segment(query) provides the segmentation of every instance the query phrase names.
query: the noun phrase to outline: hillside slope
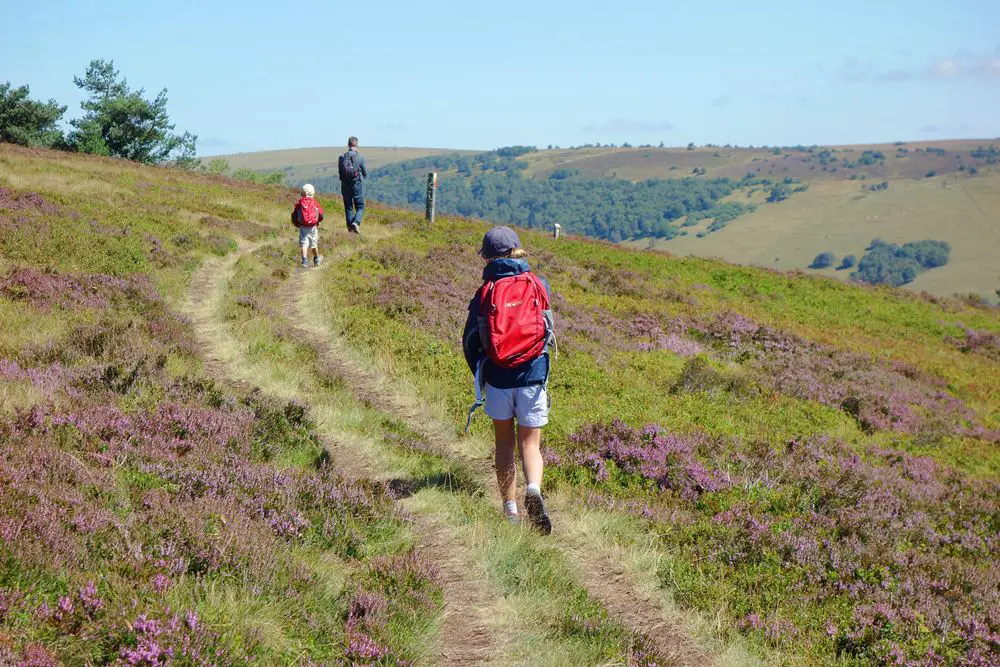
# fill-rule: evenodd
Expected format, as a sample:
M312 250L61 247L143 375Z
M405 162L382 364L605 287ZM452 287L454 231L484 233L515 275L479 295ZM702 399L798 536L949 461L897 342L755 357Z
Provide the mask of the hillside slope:
M360 238L324 224L325 264L298 271L287 217L294 192L116 161L0 146L0 543L3 559L0 661L111 662L181 656L191 663L386 662L462 664L487 654L499 662L569 664L878 664L907 659L928 664L990 664L1000 659L1000 562L997 543L1000 494L1000 312L952 300L650 252L523 231L532 262L552 283L561 350L552 377L553 414L546 432L547 488L556 527L552 540L506 524L499 515L491 476L489 423L480 416L470 437L460 435L472 391L457 337L483 265L474 251L486 225L444 217L432 228L411 213L374 207ZM332 198L323 202L334 222L342 211Z
M996 201L999 150L993 141L960 141L829 147L741 148L726 147L656 148L594 147L532 151L501 149L500 154L442 155L395 163L375 172L369 184L369 195L394 204L416 208L423 206L426 171L440 172L439 211L543 228L559 222L566 231L675 252L782 269L807 268L819 253L830 252L839 260L852 254L859 261L873 238L901 244L930 239L949 243L953 251L949 266L922 274L909 288L944 296L959 293L995 300L1000 281L1000 211ZM335 191L340 187L336 177L316 176L318 186ZM829 271L825 274L847 280L851 270ZM649 178L661 181L656 187L645 183Z

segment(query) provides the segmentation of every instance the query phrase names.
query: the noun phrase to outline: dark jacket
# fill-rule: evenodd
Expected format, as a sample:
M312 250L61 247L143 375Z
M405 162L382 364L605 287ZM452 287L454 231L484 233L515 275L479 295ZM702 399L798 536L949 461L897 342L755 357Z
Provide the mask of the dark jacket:
M354 181L355 183L367 178L367 174L366 161L363 155L360 154L357 150L352 148L347 152L349 153L353 152L359 176ZM342 187L352 183L344 183L342 179ZM341 159L344 158L342 154ZM339 173L339 166L338 171Z
M544 354L533 360L511 369L497 367L487 359L483 367L484 380L492 386L501 389L514 388L545 384L549 370L550 362L549 349ZM485 355L480 338L477 319L479 315L479 298L478 291L469 304L469 313L463 335L463 349L467 363L473 374ZM484 268L483 277L484 282L530 272L528 261L516 259L502 258L490 261ZM551 290L547 281L543 278L539 277L545 288L551 300Z

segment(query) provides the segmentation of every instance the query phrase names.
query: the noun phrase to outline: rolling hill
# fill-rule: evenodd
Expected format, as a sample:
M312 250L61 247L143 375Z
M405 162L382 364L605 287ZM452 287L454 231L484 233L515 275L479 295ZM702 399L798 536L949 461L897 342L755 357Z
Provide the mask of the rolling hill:
M370 195L397 205L422 206L425 171L441 171L439 210L535 227L549 227L557 220L565 229L644 247L784 270L806 269L818 254L830 251L839 260L851 254L860 260L873 238L899 244L930 239L947 242L953 251L947 266L920 274L908 287L940 295L966 294L995 301L1000 282L1000 174L996 167L1000 152L992 142L962 140L860 146L761 148L706 147L674 148L584 148L542 150L479 163L480 155L439 155L389 165L374 174L369 186ZM707 199L693 188L665 196L641 186L650 179L680 183L700 180L717 190ZM852 271L831 269L824 274L846 279ZM318 178L328 189L337 187L336 177ZM770 202L777 187L786 193Z
M301 270L288 214L296 193L221 177L96 157L0 145L0 664L473 664L487 660L509 664L637 665L996 664L1000 659L1000 562L997 542L1000 475L1000 310L959 300L632 248L574 236L554 239L543 230L519 230L533 267L550 281L560 347L551 378L552 414L544 433L545 490L555 527L549 538L504 520L492 471L492 424L482 416L463 434L473 387L458 341L469 297L481 283L482 261L475 251L488 222L442 215L433 227L413 212L374 205L359 237L324 222L319 235L327 263ZM319 197L332 218L342 211L337 197Z
M225 159L233 170L244 168L262 172L281 171L286 172L286 182L299 185L317 178L337 175L337 159L346 149L342 147L320 147L312 148L289 149L206 156L201 157L203 164L215 159ZM375 169L386 164L423 157L456 153L450 149L392 147L362 147L370 169ZM472 154L477 151L456 151L465 154Z

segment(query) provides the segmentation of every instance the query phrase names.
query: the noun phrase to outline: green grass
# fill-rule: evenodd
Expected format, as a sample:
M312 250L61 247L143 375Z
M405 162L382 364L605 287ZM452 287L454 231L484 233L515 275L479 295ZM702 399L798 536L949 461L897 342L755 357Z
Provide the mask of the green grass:
M409 510L430 514L472 550L479 570L487 574L489 589L509 614L498 634L515 636L509 659L534 663L535 655L548 655L553 664L597 664L610 659L624 659L642 648L634 633L611 620L574 580L569 567L559 552L536 537L497 521L496 503L485 496L478 476L460 461L445 459L405 445L420 437L399 419L359 403L351 391L350 378L330 378L319 372L316 351L290 333L279 312L282 305L275 295L278 284L273 274L292 260L265 249L237 263L224 313L235 341L247 348L244 371L273 393L296 392L309 400L326 436L358 450L383 476L414 481L420 489L407 503ZM427 643L418 626L394 625L393 636L400 642ZM574 617L594 620L599 630L581 631ZM239 304L253 294L258 305L252 309Z
M706 558L702 548L739 537L711 517L745 504L785 531L816 498L807 488L752 483L696 498L679 498L612 464L606 480L571 461L579 428L620 418L633 427L657 422L673 433L702 435L729 453L784 452L790 442L825 436L843 442L867 462L880 447L930 456L972 486L1000 475L996 445L973 436L866 432L846 410L774 392L748 362L710 350L693 362L666 350L642 351L625 326L639 315L704 321L730 311L825 347L902 363L942 380L941 390L965 402L986 428L1000 427L1000 373L990 356L962 352L947 339L962 334L959 325L1000 333L998 311L886 289L861 289L829 280L618 248L584 240L523 233L533 264L558 292L557 318L596 319L596 329L565 333L551 385L555 410L545 434L546 449L565 458L547 472L547 485L565 532L550 542L498 521L493 481L475 461L488 455L492 429L480 414L468 439L459 435L471 398L471 378L457 346L467 296L478 286L480 261L472 254L485 228L481 223L443 218L432 228L409 214L373 207L362 238L322 231L327 265L310 276L306 305L322 333L346 343L340 353L413 404L426 406L426 425L360 401L355 377L331 368L288 318L286 287L294 264L287 219L294 192L100 159L2 146L0 187L17 195L38 194L56 209L0 210L0 275L22 265L60 276L99 273L120 277L148 276L160 297L111 295L106 305L40 305L13 292L0 298L0 357L40 372L79 374L69 391L32 380L0 377L0 435L31 420L29 409L60 413L114 406L132 417L175 403L210 411L251 410L254 422L244 455L274 474L307 474L325 459L323 439L359 459L379 478L409 480L415 493L401 505L457 545L488 596L480 613L493 620L503 661L597 664L637 661L643 641L595 602L577 568L586 556L619 559L635 587L648 592L722 662L829 663L835 652L822 621L848 618L854 609L841 597L800 604L791 593L803 574L774 552L735 565ZM168 467L151 468L138 453L108 462L102 442L67 424L31 438L40 455L54 458L38 496L8 489L0 497L0 520L10 521L49 499L68 513L85 506L124 523L137 543L178 530L194 544L260 544L253 568L236 563L214 574L178 573L162 595L151 589L153 573L127 563L126 539L105 528L85 540L74 532L42 559L35 543L0 544L0 592L26 595L0 619L0 657L39 641L65 662L112 661L129 641L134 608L165 618L164 608L195 611L213 634L210 644L248 662L342 661L350 638L347 616L358 591L383 596L392 609L365 622L367 631L399 659L427 660L440 633L442 592L407 564L421 533L403 514L352 519L332 538L313 527L300 538L281 542L239 513L197 502L173 505L157 522L144 521L155 498L174 502L179 491ZM193 324L174 317L181 306L205 314L186 299L191 277L204 261L228 268L233 250L246 241L264 241L262 249L236 262L196 340ZM83 632L38 620L37 610L75 592L93 580L111 613L82 621ZM796 624L798 635L777 639L739 624L749 614L763 611ZM269 397L209 380L219 365L204 363L204 337L226 371ZM418 427L442 422L448 456L428 452ZM83 558L54 566L81 539ZM338 220L339 203L325 200L330 220ZM380 486L362 482L364 492L378 495ZM877 568L859 574L875 581ZM392 292L389 277L405 286Z
M1000 331L998 314L951 301L943 306L898 291L852 287L831 281L724 265L714 261L614 250L604 244L571 239L556 241L538 234L521 233L534 265L567 304L623 317L636 312L670 316L708 316L727 309L833 348L913 365L945 378L949 390L969 403L988 427L998 425L1000 397L995 361L959 351L944 340L957 333L956 321L986 331ZM584 425L620 419L633 426L657 422L678 433L705 433L723 441L782 448L788 442L822 434L847 442L863 452L872 447L887 447L927 455L974 477L995 478L1000 469L995 447L974 438L943 437L932 439L888 433L866 434L843 410L772 393L737 364L710 359L716 388L700 391L671 391L685 368L685 360L667 351L628 351L572 336L565 337L551 382L554 414L545 432L546 447L564 455L573 449L568 436ZM400 275L418 285L423 280L469 286L469 295L477 283L475 263L468 258L485 228L475 223L441 218L434 227L418 224L330 267L323 280L319 300L331 326L383 372L396 375L444 413L457 430L471 401L471 378L457 345L464 302L447 301L458 313L445 328L439 307L414 305L408 300L386 302L379 289L386 277ZM789 499L737 489L696 510L682 503L678 511L696 511L702 518L691 524L637 523L625 531L624 543L638 544L657 561L660 585L682 606L728 619L727 631L739 634L735 622L753 610L767 609L798 624L799 638L772 641L759 632L745 634L757 651L775 661L780 654L794 662L828 661L831 648L819 619L848 616L853 606L838 598L825 606L800 609L787 593L800 574L777 558L737 570L704 561L696 545L718 531L710 516L734 504L749 501L782 513ZM664 500L648 483L613 472L604 483L582 469L562 466L549 471L547 479L558 491L583 500L592 492L656 507ZM489 438L488 419L474 421L474 437Z

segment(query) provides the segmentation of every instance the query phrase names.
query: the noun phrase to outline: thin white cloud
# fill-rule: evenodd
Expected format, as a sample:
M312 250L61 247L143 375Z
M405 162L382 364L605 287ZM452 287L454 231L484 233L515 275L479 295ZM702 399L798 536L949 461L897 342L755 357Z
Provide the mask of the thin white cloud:
M728 105L732 102L732 98L726 94L722 94L710 100L713 107L720 107Z
M852 57L845 57L833 74L838 80L855 83L896 83L909 81L918 78L940 81L963 79L987 79L1000 78L1000 52L993 55L986 55L960 52L952 56L937 59L930 66L909 68L903 67L884 69L871 60L862 60Z
M937 125L932 124L928 124L921 127L919 130L921 133L932 134L937 134L943 131L941 127Z
M648 133L667 131L674 129L673 124L668 121L649 121L630 119L616 118L602 125L589 125L582 128L582 132L607 134Z
M932 65L928 71L928 74L931 78L944 79L956 78L963 75L963 67L955 60L946 58L939 60Z
M985 79L1000 78L1000 56L983 56L972 54L963 53L954 57L948 58L942 58L933 63L926 73L929 78L940 80L958 79L962 78Z

